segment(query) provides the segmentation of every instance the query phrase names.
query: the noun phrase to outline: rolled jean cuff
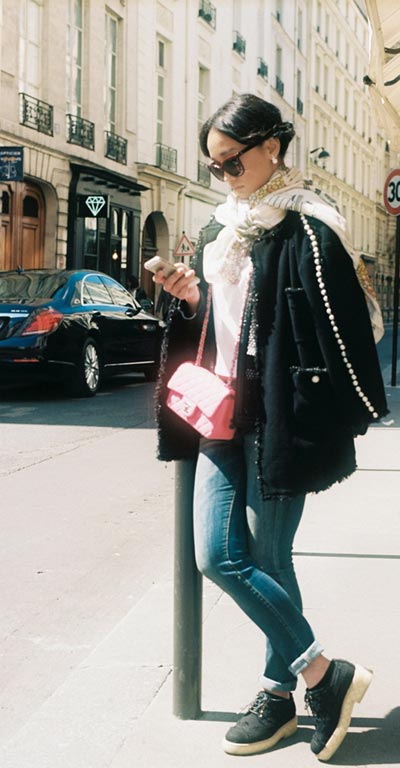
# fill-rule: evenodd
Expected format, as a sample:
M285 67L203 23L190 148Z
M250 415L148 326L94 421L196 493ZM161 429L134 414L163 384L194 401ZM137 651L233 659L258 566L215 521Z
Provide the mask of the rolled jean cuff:
M315 640L300 656L296 658L290 666L289 671L293 674L297 676L316 658L321 655L324 650L322 646L319 642Z
M259 679L261 684L263 688L272 693L275 692L293 692L296 688L297 679L295 678L290 681L286 682L279 682L263 675Z

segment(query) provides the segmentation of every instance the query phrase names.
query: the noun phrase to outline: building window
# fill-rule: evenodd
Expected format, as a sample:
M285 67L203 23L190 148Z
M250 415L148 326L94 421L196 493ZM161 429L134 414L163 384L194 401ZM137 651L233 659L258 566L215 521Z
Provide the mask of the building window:
M321 2L317 2L317 10L316 27L318 32L321 33L322 31L321 27L322 23L322 11Z
M66 98L67 112L78 117L82 115L82 74L83 52L83 0L69 0L68 7L67 37L66 52Z
M199 65L198 78L198 110L197 114L198 128L198 136L209 112L208 104L209 88L209 71L203 67ZM206 186L210 186L210 173L205 162L205 160L199 145L198 153L197 181Z
M168 111L165 108L167 97L167 88L168 82L167 78L168 74L167 69L167 55L168 51L166 42L160 39L157 41L157 105L156 128L156 143L163 144L167 139L165 135L166 131L165 119Z
M106 12L105 19L105 70L104 87L105 129L113 133L116 132L117 124L117 43L118 23L117 18Z
M330 79L329 67L326 65L324 65L324 91L323 95L325 100L329 99L328 98L328 91L329 87Z
M326 13L325 18L325 42L329 44L330 26L330 18L328 13Z
M301 9L298 10L297 23L297 46L300 51L302 51L303 47L303 13Z
M202 126L208 116L209 77L209 71L203 67L199 65L198 78L198 134L199 134ZM203 155L199 149L199 160L203 160Z
M317 93L320 89L320 85L321 85L320 81L321 75L321 60L319 56L317 54L315 62L315 87L317 91Z
M344 109L343 113L346 118L347 120L349 116L349 91L346 87L345 89L344 98Z
M276 76L280 81L282 78L282 49L280 46L276 46L275 61Z
M340 81L338 77L336 77L335 80L335 103L334 108L335 106L335 111L339 111L340 97Z
M297 97L296 102L296 107L298 114L302 115L304 107L302 97L302 73L300 69L297 69L296 86L297 91L296 94Z
M22 0L20 7L19 59L19 91L27 94L36 98L40 98L41 82L41 50L42 28L42 4L41 0Z
M84 236L83 240L84 260L84 268L98 270L98 247L97 220L93 217L84 218Z
M320 124L318 120L315 120L314 125L314 139L313 144L317 147L320 143Z

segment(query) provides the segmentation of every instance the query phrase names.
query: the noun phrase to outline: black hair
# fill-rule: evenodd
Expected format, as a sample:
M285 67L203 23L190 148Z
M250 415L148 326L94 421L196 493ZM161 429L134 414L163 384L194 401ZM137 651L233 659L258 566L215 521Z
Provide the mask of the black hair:
M289 143L295 134L292 122L283 122L279 109L271 103L253 94L243 94L234 96L218 109L204 124L201 129L199 138L201 150L205 156L210 157L207 142L209 132L213 128L229 136L240 143L247 145L256 145L269 138L274 137L279 139L280 143L279 157L284 158Z

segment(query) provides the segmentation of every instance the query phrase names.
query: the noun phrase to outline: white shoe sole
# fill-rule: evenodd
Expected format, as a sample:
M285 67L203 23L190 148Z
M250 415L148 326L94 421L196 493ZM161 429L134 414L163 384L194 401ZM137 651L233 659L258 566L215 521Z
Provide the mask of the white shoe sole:
M297 729L297 717L285 723L271 738L251 743L238 743L232 742L224 738L222 745L225 752L232 755L250 755L263 752L273 747L283 738L287 738L293 735Z
M361 702L372 680L373 675L372 671L355 664L355 670L352 682L343 701L340 717L336 728L323 749L316 757L322 761L326 761L330 759L336 751L344 739L350 724L354 705Z

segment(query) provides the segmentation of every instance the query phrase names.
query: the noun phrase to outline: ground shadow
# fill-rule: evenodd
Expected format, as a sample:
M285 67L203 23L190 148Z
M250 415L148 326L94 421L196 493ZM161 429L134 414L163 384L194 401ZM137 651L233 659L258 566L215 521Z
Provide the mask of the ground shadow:
M329 762L329 765L345 766L400 765L400 707L396 707L383 718L353 718L350 728L366 729L361 732L349 731L344 742ZM301 742L310 743L313 732L313 717L299 716L298 720L299 726L295 735L279 743L274 749L274 752L292 744ZM217 721L231 723L236 722L239 716L237 713L214 711L204 711L199 719L206 721Z
M154 428L154 398L155 384L147 383L141 374L126 374L106 381L94 398L69 398L59 386L47 384L28 388L8 389L0 387L0 423L4 424L53 425L58 426L62 425L117 428Z

